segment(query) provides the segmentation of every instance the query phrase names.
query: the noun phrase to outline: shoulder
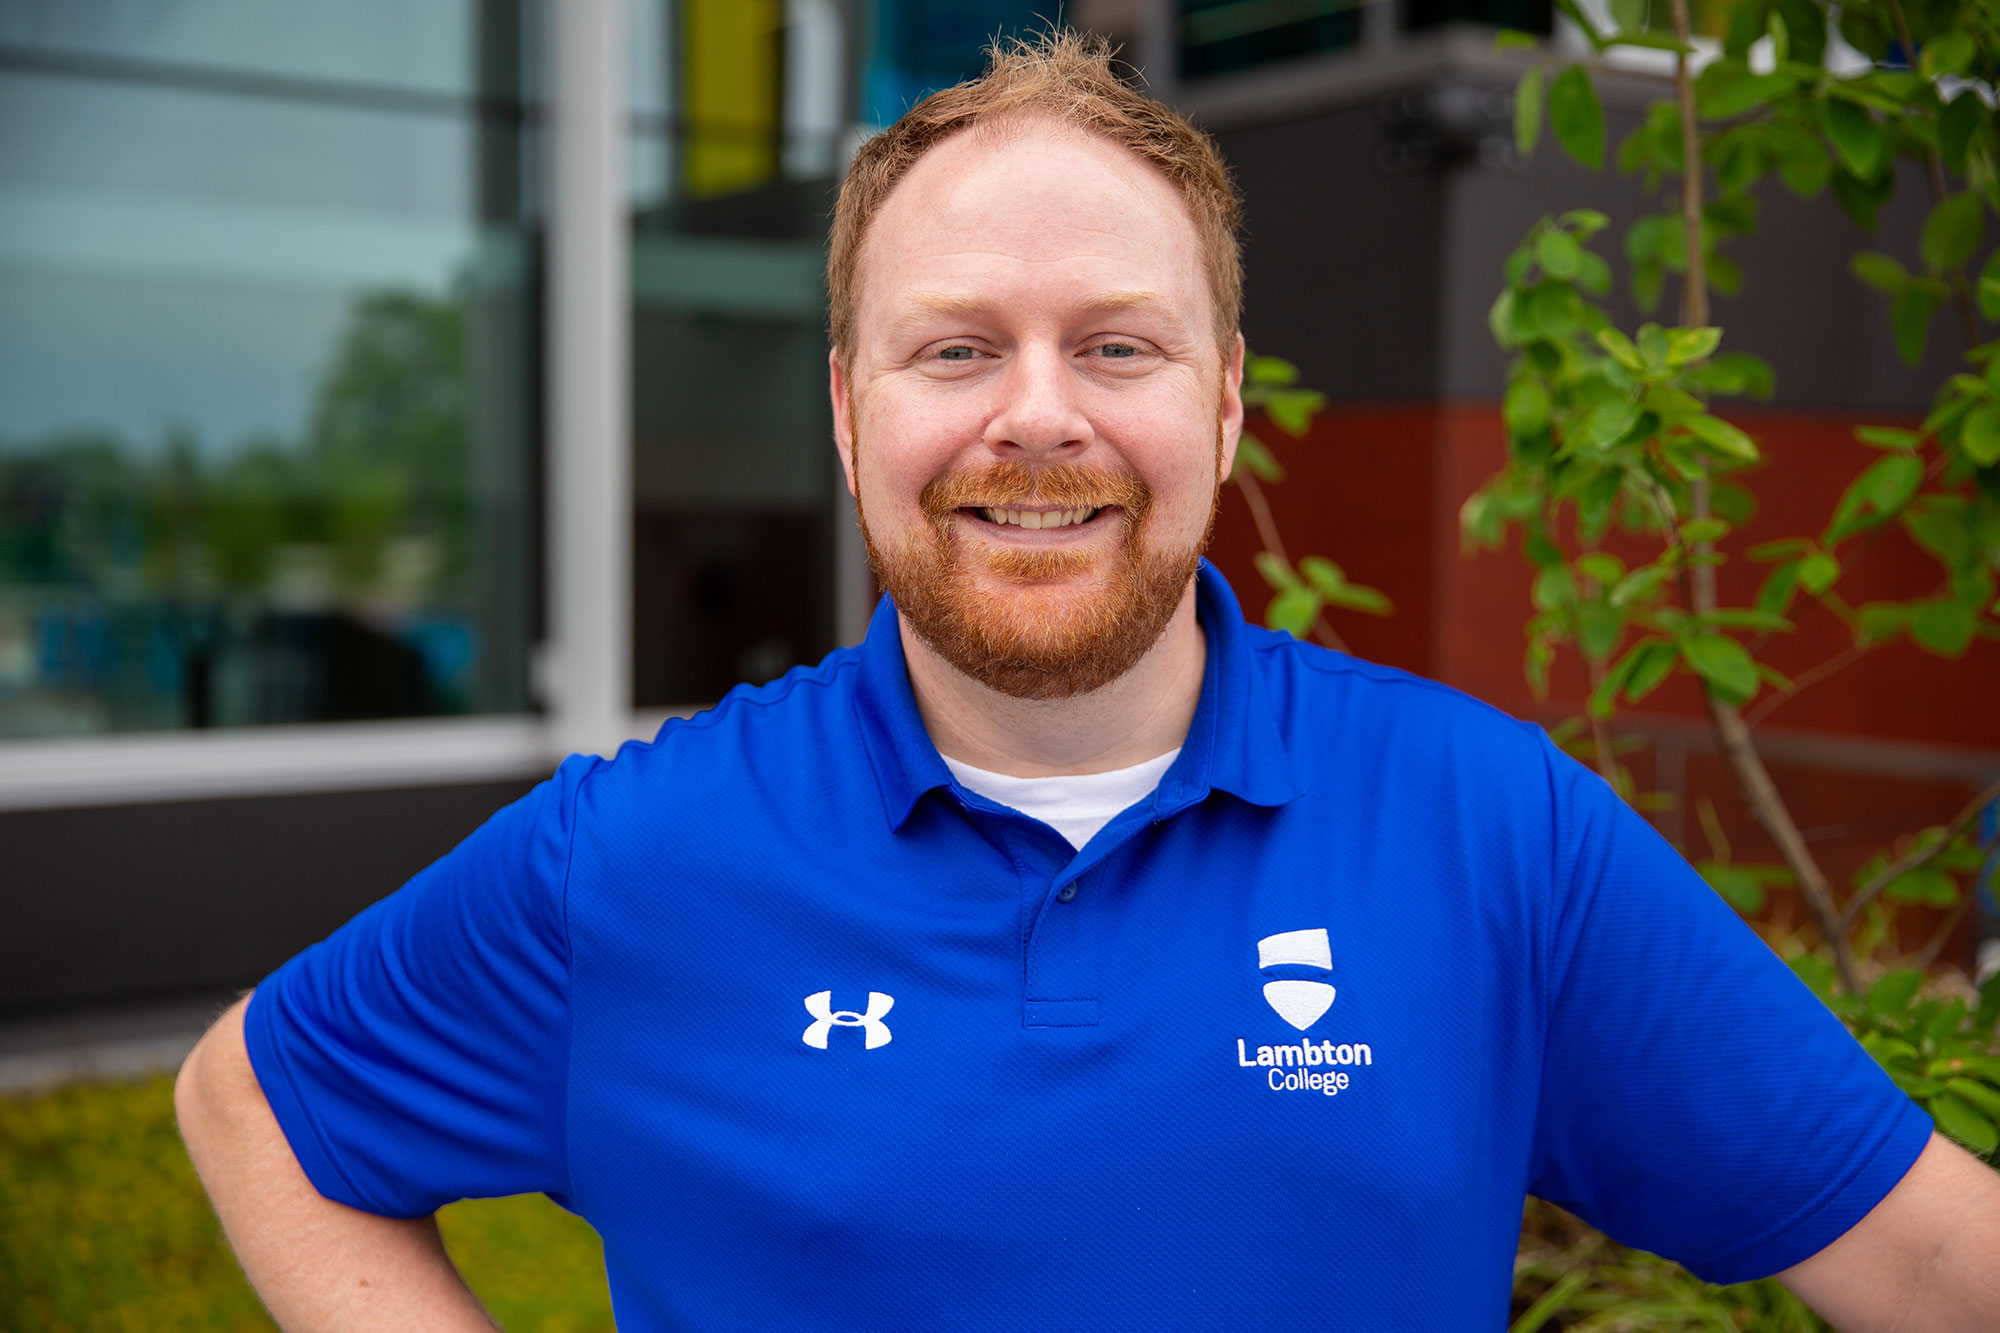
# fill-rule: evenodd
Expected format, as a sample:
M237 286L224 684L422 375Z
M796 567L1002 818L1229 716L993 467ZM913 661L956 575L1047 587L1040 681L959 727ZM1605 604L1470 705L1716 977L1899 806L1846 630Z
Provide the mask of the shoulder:
M1550 745L1542 728L1445 684L1403 670L1374 663L1253 625L1245 636L1256 678L1268 694L1288 737L1329 740L1351 756L1358 750L1387 749L1417 760L1526 765L1542 771Z
M578 797L597 813L616 813L629 802L657 812L661 801L696 799L747 786L769 786L784 779L820 775L855 758L856 726L853 705L860 662L856 649L843 647L814 665L796 667L775 680L759 685L739 685L711 707L682 718L669 718L651 740L626 742L611 759L592 761Z

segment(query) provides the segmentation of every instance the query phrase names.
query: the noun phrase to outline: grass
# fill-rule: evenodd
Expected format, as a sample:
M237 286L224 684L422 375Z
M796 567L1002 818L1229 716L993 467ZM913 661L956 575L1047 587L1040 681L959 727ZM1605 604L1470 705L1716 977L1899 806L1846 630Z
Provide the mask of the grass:
M274 1327L240 1273L182 1148L173 1120L171 1080L162 1077L137 1084L75 1086L30 1098L0 1098L0 1332L58 1333L107 1330L268 1330ZM505 1327L524 1333L582 1333L613 1328L598 1238L589 1225L539 1196L457 1203L439 1213L446 1244L470 1284Z
M163 1077L136 1084L80 1085L28 1098L0 1098L0 1333L120 1330L267 1330L274 1327L240 1274L182 1148L172 1115L171 1080ZM1663 1333L1668 1330L1711 1330L1720 1333L1822 1333L1827 1328L1772 1281L1715 1289L1668 1261L1616 1245L1555 1207L1531 1200L1517 1260L1512 1333ZM506 1327L519 1333L582 1333L613 1328L598 1237L588 1225L539 1196L456 1203L439 1213L446 1244L473 1289Z

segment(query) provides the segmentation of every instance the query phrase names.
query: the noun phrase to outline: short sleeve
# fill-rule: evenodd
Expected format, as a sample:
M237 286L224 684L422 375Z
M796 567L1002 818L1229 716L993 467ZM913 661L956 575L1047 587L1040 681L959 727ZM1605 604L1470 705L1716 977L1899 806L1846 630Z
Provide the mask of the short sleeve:
M570 972L563 898L578 786L599 761L577 756L411 881L284 965L258 987L247 1009L245 1036L255 1075L302 1168L322 1195L362 1210L398 1217L422 1216L460 1198L543 1192L567 1201L566 1103Z
M1709 1282L1727 1283L1767 1276L1814 1255L1856 1223L1901 1180L1928 1140L1932 1124L1857 1044L1839 1021L1681 857L1595 775L1551 749L1556 904L1547 959L1547 1028L1531 1192L1560 1204L1625 1243L1676 1259Z

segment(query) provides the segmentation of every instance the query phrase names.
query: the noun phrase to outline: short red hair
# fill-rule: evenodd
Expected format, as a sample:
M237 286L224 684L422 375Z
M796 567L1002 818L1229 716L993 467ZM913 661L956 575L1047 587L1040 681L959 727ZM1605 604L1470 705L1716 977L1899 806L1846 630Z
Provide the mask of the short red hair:
M1240 198L1215 144L1183 116L1127 86L1111 69L1112 50L1105 40L1061 29L1029 39L994 43L985 72L977 79L932 93L860 148L843 183L834 212L827 267L831 342L844 366L852 360L861 255L870 223L900 180L926 152L949 137L974 126L1044 119L1110 140L1138 156L1162 174L1182 197L1197 231L1206 260L1217 342L1226 361L1233 351L1241 317Z

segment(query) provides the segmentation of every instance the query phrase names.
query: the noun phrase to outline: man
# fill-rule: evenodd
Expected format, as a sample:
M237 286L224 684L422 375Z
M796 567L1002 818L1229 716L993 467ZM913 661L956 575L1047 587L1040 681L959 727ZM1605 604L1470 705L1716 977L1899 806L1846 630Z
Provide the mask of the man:
M1439 687L1250 628L1201 552L1242 425L1234 196L1213 149L1181 120L1121 87L1089 46L1062 36L998 55L983 81L934 96L862 152L844 189L831 246L832 390L840 452L888 598L862 646L730 699L609 761L580 757L399 892L279 971L203 1039L177 1089L185 1137L245 1269L281 1322L299 1328L484 1327L428 1216L456 1197L544 1190L597 1225L620 1321L629 1328L1293 1327L1466 1330L1504 1325L1522 1194L1532 1190L1721 1281L1774 1272L1845 1328L2000 1328L2000 1190L1984 1166L1942 1141L1790 974L1610 792L1526 727Z

